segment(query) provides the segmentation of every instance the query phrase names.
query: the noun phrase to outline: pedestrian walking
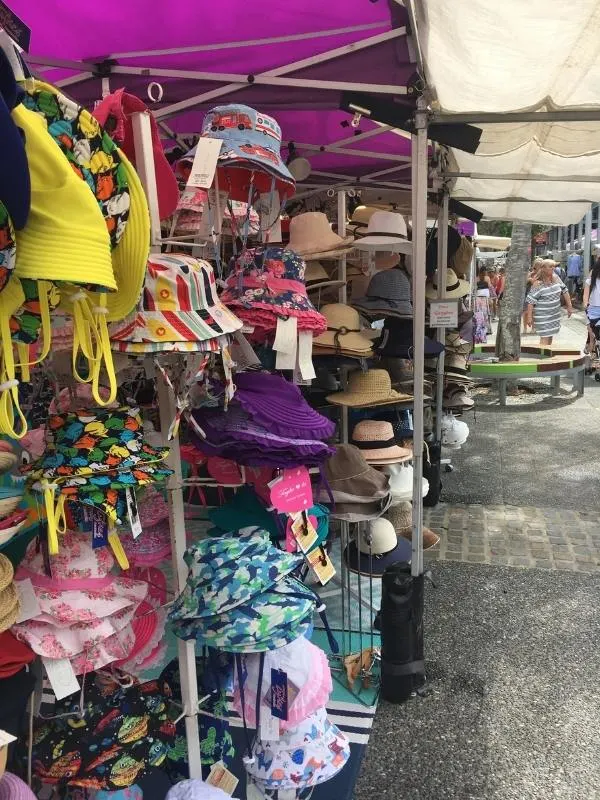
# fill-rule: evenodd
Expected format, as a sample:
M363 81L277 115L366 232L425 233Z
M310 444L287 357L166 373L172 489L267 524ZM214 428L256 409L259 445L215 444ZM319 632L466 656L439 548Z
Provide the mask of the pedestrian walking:
M583 281L583 262L582 251L578 251L570 254L567 260L567 284L570 297L574 299L579 297L580 292Z
M569 291L563 282L554 273L555 262L548 260L543 260L538 272L538 281L531 286L526 298L528 324L534 323L535 330L540 336L540 345L551 345L553 338L560 331L561 311L561 297L564 297L567 313L570 318L573 310Z
M600 320L600 258L596 258L589 276L585 281L583 296L583 303L588 321L588 339L583 353L588 354L594 350L596 340L595 333L595 326Z

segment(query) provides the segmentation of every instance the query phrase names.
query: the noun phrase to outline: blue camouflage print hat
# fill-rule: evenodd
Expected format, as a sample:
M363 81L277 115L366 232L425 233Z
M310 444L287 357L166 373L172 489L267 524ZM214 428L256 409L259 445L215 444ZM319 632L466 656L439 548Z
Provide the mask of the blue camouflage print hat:
M312 623L312 618L318 599L315 593L289 574L273 587L259 594L228 612L210 617L176 620L173 624L173 632L182 639L195 639L198 644L213 647L227 652L240 653L263 652L281 647L306 634Z
M186 551L184 558L189 568L186 585L180 596L176 599L169 615L171 621L213 617L225 614L272 588L287 575L303 563L303 557L284 552L273 546L266 531L258 528L251 532L242 535L215 537L198 542Z

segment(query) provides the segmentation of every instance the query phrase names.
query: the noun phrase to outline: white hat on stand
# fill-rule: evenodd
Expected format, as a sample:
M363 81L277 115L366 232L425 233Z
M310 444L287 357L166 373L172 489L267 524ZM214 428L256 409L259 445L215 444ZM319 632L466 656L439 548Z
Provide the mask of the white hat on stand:
M412 244L408 239L407 226L404 217L399 213L388 211L376 211L370 218L365 237L355 240L355 248L360 250L383 251L412 254Z

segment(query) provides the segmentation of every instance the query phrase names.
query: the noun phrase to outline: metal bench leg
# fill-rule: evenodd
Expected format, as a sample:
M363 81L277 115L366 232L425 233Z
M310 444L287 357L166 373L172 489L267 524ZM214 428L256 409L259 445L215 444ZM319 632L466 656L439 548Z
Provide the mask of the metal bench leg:
M551 378L551 385L553 393L554 394L555 394L559 393L560 389L560 385L561 377L560 375L556 375Z
M578 381L577 380L578 386L578 396L581 397L584 395L585 379L585 369L580 369L577 375Z
M506 405L507 379L499 379L498 383L499 385L499 400L501 407Z

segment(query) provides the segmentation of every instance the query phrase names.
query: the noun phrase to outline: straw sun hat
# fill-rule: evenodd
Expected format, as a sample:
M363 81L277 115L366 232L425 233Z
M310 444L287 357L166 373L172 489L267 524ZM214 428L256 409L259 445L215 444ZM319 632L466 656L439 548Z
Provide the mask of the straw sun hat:
M13 576L14 572L12 564L6 556L0 554L0 633L11 627L16 621L18 617L20 609L20 603L18 594L13 581Z
M402 537L408 541L412 541L412 504L407 501L401 501L400 503L391 507L388 511L385 516L394 526L397 536ZM440 536L429 528L423 527L423 549L427 550L436 546L440 540Z
M470 294L470 286L469 282L459 279L454 270L448 267L446 279L446 287L443 293L443 298L461 298ZM437 299L438 295L437 274L433 276L431 284L426 285L426 295L427 299Z
M371 464L391 464L407 461L412 458L412 451L397 444L391 422L374 420L363 420L356 425L352 433L352 443L360 449L365 460Z
M347 390L326 396L327 402L338 405L354 407L361 407L392 404L409 401L414 398L410 395L398 392L392 389L390 375L385 369L373 369L365 372L355 371L350 375Z
M360 316L354 308L340 303L332 303L322 307L321 312L327 321L327 330L313 340L313 346L317 355L320 347L332 348L341 353L359 354L365 357L372 355L372 341L361 332Z
M347 236L342 238L332 230L326 215L321 212L306 212L290 219L290 237L288 248L306 259L316 260L320 258L329 259L336 259L349 252L352 248L353 236Z
M332 279L320 262L315 260L306 261L306 267L304 277L307 292L311 292L319 289L328 288L332 289L341 287L345 285L345 281L336 279Z

